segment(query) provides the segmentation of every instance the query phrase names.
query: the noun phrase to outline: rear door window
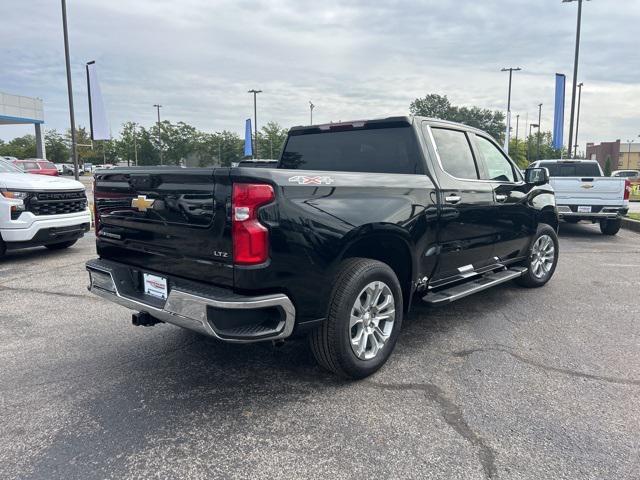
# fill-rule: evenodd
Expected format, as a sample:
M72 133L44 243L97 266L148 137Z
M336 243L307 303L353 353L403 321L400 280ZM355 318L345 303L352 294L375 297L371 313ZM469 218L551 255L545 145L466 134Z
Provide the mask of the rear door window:
M514 182L516 178L513 167L509 161L499 149L489 140L476 134L475 138L477 147L484 161L486 172L481 172L481 179L508 182Z
M591 162L587 163L583 162L549 162L541 161L539 167L547 168L551 177L598 177L602 176L597 163Z
M479 179L478 171L466 133L462 131L440 128L431 128L435 143L442 166L446 172L454 177L462 179Z
M285 146L280 163L279 168L330 171L366 172L379 173L418 174L424 173L415 133L411 126L404 124L398 127L356 128L343 131L305 132L298 133L294 131L289 137Z
M36 162L24 162L22 165L24 170L39 170L40 168Z

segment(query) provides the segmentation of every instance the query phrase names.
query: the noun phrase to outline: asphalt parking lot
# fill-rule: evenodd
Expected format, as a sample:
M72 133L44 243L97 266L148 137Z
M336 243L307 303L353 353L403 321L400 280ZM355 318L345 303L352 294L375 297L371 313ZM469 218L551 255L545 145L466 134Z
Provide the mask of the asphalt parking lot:
M87 237L69 251L52 252L42 249L12 253L0 263L0 479L183 478L303 478L636 479L640 477L640 235L623 230L617 237L603 237L595 226L562 225L560 262L554 279L544 289L526 290L510 284L438 309L418 305L406 323L393 358L378 374L362 382L346 383L318 369L304 342L290 342L277 349L266 343L247 346L227 345L166 324L149 328L131 327L129 311L88 294L84 262L93 256L93 238Z

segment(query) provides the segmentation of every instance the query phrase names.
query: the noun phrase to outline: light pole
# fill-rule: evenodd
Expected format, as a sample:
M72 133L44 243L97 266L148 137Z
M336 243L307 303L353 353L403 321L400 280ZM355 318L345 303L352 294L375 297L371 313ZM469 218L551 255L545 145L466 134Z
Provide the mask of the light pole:
M626 169L630 169L631 151L631 144L635 142L634 141L633 139L631 140L627 140L628 144L628 153L626 165Z
M315 107L315 105L310 101L309 100L310 116L310 125L313 125L313 110Z
M160 165L163 165L163 156L162 152L161 135L160 109L163 106L159 104L155 104L152 106L156 107L157 111L157 116L158 138L158 144L160 161Z
M540 152L541 132L541 115L542 103L541 103L537 106L539 107L539 111L538 126L537 124L538 129L537 148L537 152L536 159L539 160L540 158Z
M575 136L574 153L573 158L577 157L578 143L578 132L580 115L581 97L581 93L582 87L584 84L582 82L578 84L578 103L577 107L576 126Z
M504 72L509 71L508 101L507 108L506 136L505 137L505 150L508 155L509 152L510 129L511 113L510 107L511 97L512 77L513 71L519 71L522 69L519 67L516 68L510 67L508 68L502 68L501 71Z
M582 6L583 0L562 0L563 3L568 3L578 1L577 23L574 65L572 89L571 111L570 116L569 141L568 155L571 159L573 135L574 113L576 96L577 79L579 54L581 26Z
M257 114L257 94L262 92L262 90L258 90L252 89L247 92L253 94L254 106L254 129L255 135L253 154L253 158L258 158L258 137Z
M531 162L530 161L530 138L532 134L531 132L532 128L539 127L539 125L534 123L530 123L532 124L529 124L529 134L527 138L527 161Z
M73 100L72 80L71 77L70 60L68 34L66 7L66 0L61 0L62 14L64 43L66 70L69 108L71 133L72 153L74 168L74 176L76 180L79 180L77 146L74 109Z
M516 135L515 140L516 146L516 150L517 152L518 141L519 123L519 118L520 114L516 115Z

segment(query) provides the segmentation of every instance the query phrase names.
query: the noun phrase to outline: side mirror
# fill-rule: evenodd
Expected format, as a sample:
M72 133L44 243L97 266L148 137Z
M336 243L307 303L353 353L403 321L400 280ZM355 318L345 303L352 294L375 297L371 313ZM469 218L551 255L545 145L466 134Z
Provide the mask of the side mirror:
M525 181L526 183L534 186L547 184L549 181L549 172L547 168L539 167L537 168L530 168L526 169L525 174Z

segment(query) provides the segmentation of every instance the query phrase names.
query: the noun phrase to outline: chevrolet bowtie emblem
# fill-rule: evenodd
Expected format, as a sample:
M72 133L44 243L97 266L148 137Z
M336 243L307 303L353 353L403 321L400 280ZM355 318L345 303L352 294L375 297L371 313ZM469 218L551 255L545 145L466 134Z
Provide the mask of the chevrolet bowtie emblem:
M589 189L593 188L593 184L585 184L580 186L582 187L580 188Z
M142 212L149 210L147 209L152 209L154 204L155 200L151 199L147 199L147 197L143 195L138 195L138 197L132 199L131 206Z

